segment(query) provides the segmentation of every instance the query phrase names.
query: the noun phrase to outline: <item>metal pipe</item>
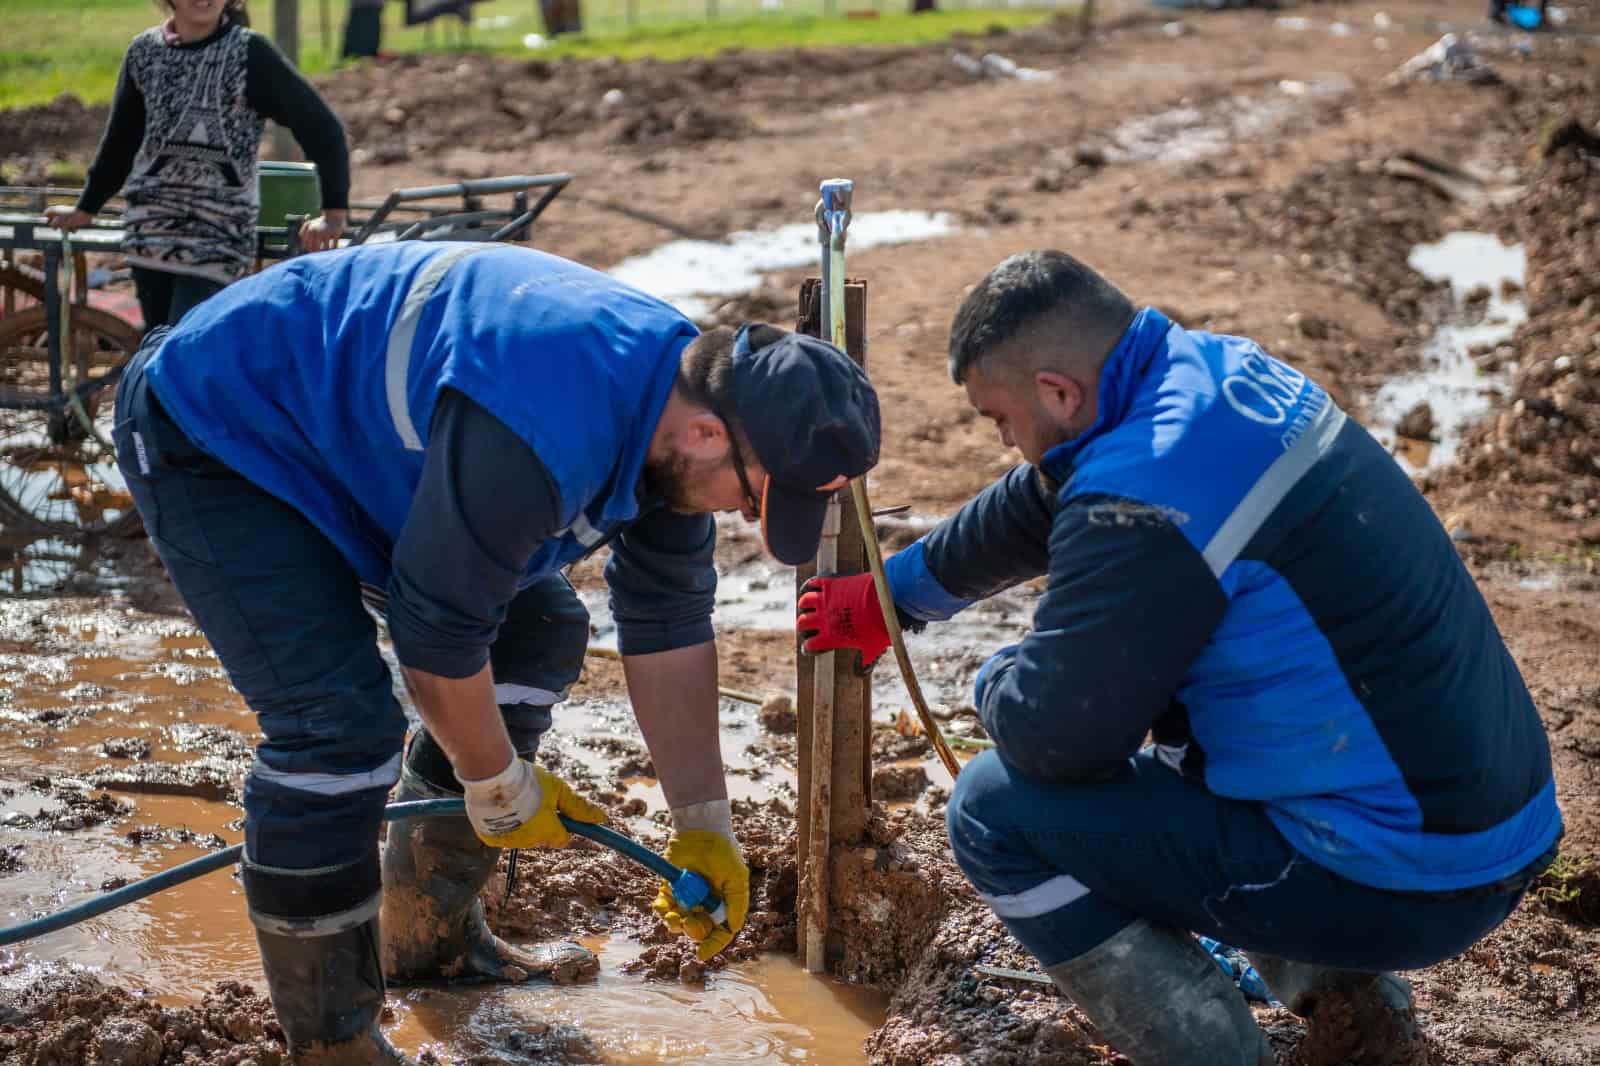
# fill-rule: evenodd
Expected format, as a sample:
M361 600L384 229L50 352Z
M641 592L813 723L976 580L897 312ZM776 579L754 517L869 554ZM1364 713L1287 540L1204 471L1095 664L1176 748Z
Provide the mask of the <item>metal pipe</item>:
M806 865L807 908L804 935L804 962L808 972L818 973L826 970L826 933L828 925L835 682L835 652L817 654L813 669L812 734L810 750L809 843ZM845 346L844 259L854 183L844 178L822 181L815 215L818 227L822 271L821 316L827 339L842 350ZM816 560L817 573L828 574L837 569L837 548L842 519L841 502L837 493L829 501Z
M63 929L116 909L192 879L235 864L242 856L244 844L237 844L56 912L13 927L0 929L0 946L17 943ZM702 906L719 925L726 922L725 906L699 874L678 867L642 845L603 826L579 822L557 814L567 831L594 841L642 865L668 881L678 902L687 909ZM390 821L412 818L464 815L464 801L455 798L412 801L387 805L383 819Z

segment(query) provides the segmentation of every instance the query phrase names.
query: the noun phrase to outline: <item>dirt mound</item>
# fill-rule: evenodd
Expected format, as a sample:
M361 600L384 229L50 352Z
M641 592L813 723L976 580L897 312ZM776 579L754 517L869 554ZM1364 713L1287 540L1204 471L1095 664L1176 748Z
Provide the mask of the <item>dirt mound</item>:
M1600 109L1591 105L1579 113L1548 121L1540 159L1520 208L1513 215L1513 229L1525 244L1528 261L1528 319L1512 341L1518 367L1507 408L1467 434L1467 453L1450 480L1499 487L1514 483L1520 496L1554 517L1579 521L1577 537L1589 545L1600 545L1600 445L1595 441L1600 425ZM1588 92L1600 95L1600 77L1594 77Z
M52 159L88 156L94 151L106 119L107 109L104 105L86 106L75 94L63 93L48 104L30 108L0 109L0 162L7 162L5 180L31 184L39 183L43 177L30 175L32 170L43 170Z
M169 1008L106 985L89 973L68 968L45 969L13 963L0 971L0 1061L39 1066L229 1066L279 1066L286 1061L286 1044L266 998L245 984L220 982L197 1007Z

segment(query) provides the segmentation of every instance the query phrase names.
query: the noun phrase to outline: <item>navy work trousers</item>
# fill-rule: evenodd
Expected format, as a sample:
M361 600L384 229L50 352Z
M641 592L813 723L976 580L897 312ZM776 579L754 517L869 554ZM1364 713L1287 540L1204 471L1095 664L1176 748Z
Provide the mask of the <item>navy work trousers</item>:
M157 333L131 361L119 387L114 433L118 462L157 553L237 689L257 716L263 734L245 789L246 855L255 864L296 871L355 863L372 852L388 792L398 778L407 723L379 648L376 624L364 605L356 572L334 546L306 517L198 449L162 410L145 377L144 364L161 338ZM489 657L498 698L516 749L531 754L550 723L550 708L579 676L588 637L588 613L562 575L554 574L526 588L512 603Z
M1082 955L1139 917L1190 931L1239 948L1330 967L1374 972L1425 967L1459 954L1504 920L1521 900L1522 888L1484 894L1428 895L1394 893L1357 884L1314 864L1290 847L1257 803L1222 798L1145 752L1108 781L1045 785L1022 776L992 750L969 762L960 775L946 813L956 861L1012 933L1046 968Z

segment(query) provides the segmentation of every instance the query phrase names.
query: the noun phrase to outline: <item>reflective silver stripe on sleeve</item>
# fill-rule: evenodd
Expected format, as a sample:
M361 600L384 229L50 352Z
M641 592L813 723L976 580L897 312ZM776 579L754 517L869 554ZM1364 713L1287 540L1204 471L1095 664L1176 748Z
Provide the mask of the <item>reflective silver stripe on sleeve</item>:
M388 788L399 779L402 756L398 752L375 770L360 773L340 774L321 772L303 772L299 773L280 771L267 766L258 756L249 772L252 777L285 788L322 795L340 795L379 787Z
M266 914L247 907L248 920L258 929L269 933L296 938L312 938L329 936L356 928L378 915L381 906L382 896L381 890L357 906L339 913L308 918L288 918Z
M1299 438L1268 467L1218 529L1202 552L1214 575L1220 577L1298 481L1328 451L1345 423L1346 414L1326 397L1322 408Z
M450 268L466 256L501 245L485 244L452 248L430 259L413 280L397 317L390 329L386 350L385 385L388 405L395 430L406 448L415 451L423 450L423 445L410 416L407 400L407 387L411 351L423 307Z
M996 915L1003 918L1033 918L1052 912L1087 896L1090 890L1083 883L1068 875L1059 875L1020 893L997 896L983 896Z
M525 704L539 706L548 706L561 701L565 694L553 692L542 688L511 683L496 683L494 687L495 702L500 705L514 704Z

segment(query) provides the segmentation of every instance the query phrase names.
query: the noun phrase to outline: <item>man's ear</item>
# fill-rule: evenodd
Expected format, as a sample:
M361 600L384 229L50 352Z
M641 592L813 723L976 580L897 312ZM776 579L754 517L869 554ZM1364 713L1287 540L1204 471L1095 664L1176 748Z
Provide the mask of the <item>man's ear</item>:
M727 450L729 441L727 427L721 418L711 411L701 410L687 417L681 433L683 450L691 459L708 461L720 459Z
M1054 371L1040 370L1035 373L1033 380L1039 403L1051 420L1063 427L1069 426L1083 408L1085 393L1083 387L1072 378Z

